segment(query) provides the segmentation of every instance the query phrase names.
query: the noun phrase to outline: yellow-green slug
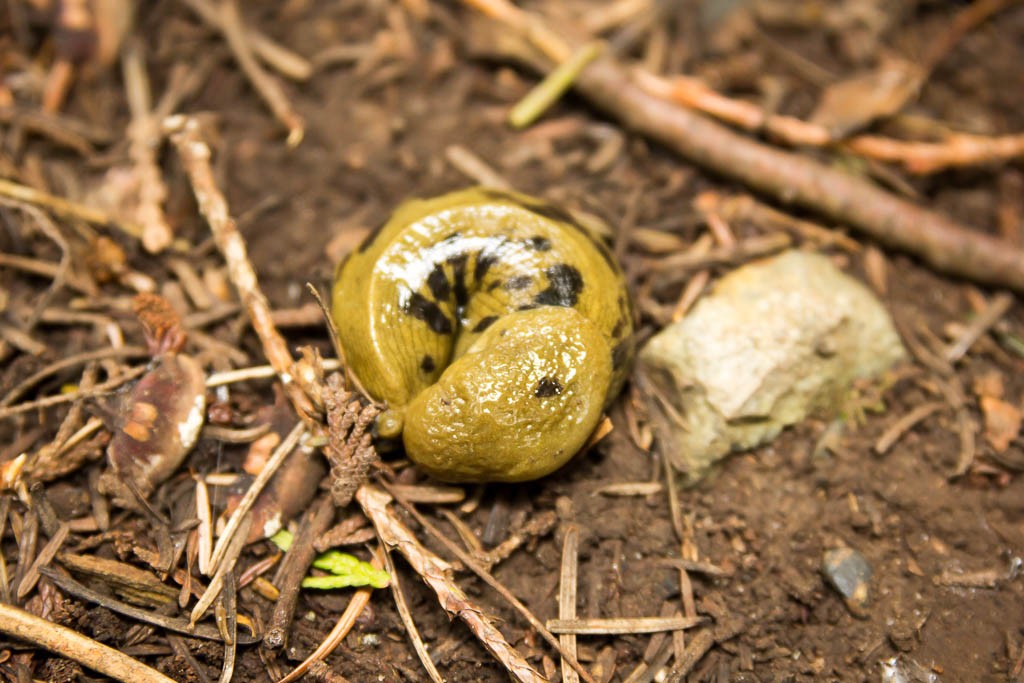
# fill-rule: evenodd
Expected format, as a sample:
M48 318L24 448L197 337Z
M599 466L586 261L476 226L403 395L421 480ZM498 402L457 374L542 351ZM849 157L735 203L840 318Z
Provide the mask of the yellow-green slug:
M623 276L607 247L565 211L527 195L473 187L432 199L407 201L339 266L333 291L333 314L348 367L373 398L388 404L378 421L378 432L387 438L402 435L407 456L432 475L447 481L522 481L541 477L560 467L584 445L605 407L622 387L632 356L633 315Z

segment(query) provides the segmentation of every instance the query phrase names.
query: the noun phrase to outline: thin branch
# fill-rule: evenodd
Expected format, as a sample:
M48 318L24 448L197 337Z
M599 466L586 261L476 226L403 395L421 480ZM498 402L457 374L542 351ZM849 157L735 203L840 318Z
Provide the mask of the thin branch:
M363 485L356 494L356 498L376 528L383 545L398 549L413 568L437 595L442 607L449 613L460 618L495 658L502 663L514 678L525 683L539 683L545 680L506 640L490 619L470 601L464 593L448 576L450 565L422 546L410 530L388 512L387 505L392 499L390 495L372 485Z
M123 683L175 683L170 678L128 656L64 626L38 617L12 605L0 603L0 632L54 652Z

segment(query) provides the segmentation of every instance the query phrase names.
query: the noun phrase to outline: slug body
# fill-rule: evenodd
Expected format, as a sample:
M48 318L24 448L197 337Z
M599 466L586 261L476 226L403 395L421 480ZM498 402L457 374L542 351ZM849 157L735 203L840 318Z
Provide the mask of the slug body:
M622 387L632 356L633 314L622 274L607 247L565 212L536 198L474 187L432 199L408 201L339 266L333 292L333 314L348 367L368 393L388 406L377 422L381 436L402 436L408 457L434 476L447 481L522 481L541 477L560 467L582 447L600 419L601 412Z

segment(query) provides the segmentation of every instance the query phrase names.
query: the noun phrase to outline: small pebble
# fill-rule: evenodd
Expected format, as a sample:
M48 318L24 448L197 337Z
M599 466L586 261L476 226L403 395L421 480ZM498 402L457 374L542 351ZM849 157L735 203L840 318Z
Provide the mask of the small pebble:
M868 605L870 598L870 580L873 572L865 558L855 550L848 548L837 548L825 552L822 562L822 572L830 585L842 595L849 611L858 618L866 618Z

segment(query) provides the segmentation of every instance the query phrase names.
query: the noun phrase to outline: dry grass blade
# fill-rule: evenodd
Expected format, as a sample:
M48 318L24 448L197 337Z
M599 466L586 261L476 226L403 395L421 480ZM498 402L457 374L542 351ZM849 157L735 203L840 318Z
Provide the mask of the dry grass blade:
M232 542L240 527L242 519L246 517L259 494L283 463L285 459L298 445L305 432L305 426L300 422L295 425L286 437L278 446L244 495L228 522L222 535L213 552L210 564L210 571L216 572L224 558L227 548Z
M954 363L961 359L979 339L1009 311L1015 300L1013 295L1002 291L994 297L980 314L971 322L960 336L946 351L945 358L949 363Z
M486 569L476 560L441 532L412 506L407 501L396 499L417 521L430 535L440 542L468 568L493 589L530 623L533 628L558 652L563 656L586 683L595 683L593 677L582 667L578 661L565 653L558 640L531 611Z
M70 528L66 522L61 522L56 533L50 539L40 552L23 577L18 587L16 596L19 601L24 599L35 586L40 576L40 568L46 565L51 561L65 541Z
M40 206L63 218L77 219L100 226L112 226L133 237L141 238L141 231L138 226L115 222L111 216L98 209L7 180L0 179L0 195Z
M391 577L390 585L397 609L418 657L431 680L435 683L440 683L444 680L434 664L415 624L400 584L394 563L389 553L384 553L385 567Z
M241 523L226 549L221 562L205 591L193 609L190 615L190 623L194 624L199 620L220 594L223 588L226 577L233 571L235 564L245 545L252 516L244 515Z
M73 355L62 359L47 366L23 380L6 394L0 402L0 407L9 406L28 390L43 380L64 370L93 361L114 358L127 358L149 356L149 352L145 348L138 346L128 346L119 348L105 348Z
M78 662L115 680L125 683L175 683L170 678L126 655L68 628L36 616L11 605L0 603L0 632L36 645Z
M447 576L451 566L422 546L411 531L389 513L387 506L392 499L390 495L371 485L363 485L356 494L356 499L373 523L383 543L389 547L398 549L414 569L435 592L443 608L449 613L462 619L481 642L506 668L515 679L527 683L536 683L547 680L529 665L519 652L509 644L487 616L469 600L465 593Z
M947 406L946 402L936 401L918 406L899 419L884 432L877 440L874 445L874 451L880 455L885 454L903 435L917 424L931 415Z
M246 309L250 321L261 342L264 354L280 380L292 405L312 430L319 430L319 424L314 418L320 412L311 397L319 394L319 379L297 367L286 342L273 324L269 303L260 288L255 271L248 257L246 243L230 213L226 199L216 183L211 164L211 149L202 138L198 121L192 117L176 115L163 120L163 130L169 134L189 177L200 211L207 220L217 245L227 264L229 277Z
M150 624L192 637L206 640L221 641L221 634L216 629L205 624L190 625L187 620L165 616L150 610L132 606L91 589L50 567L41 567L39 572L64 592L135 620ZM242 634L236 639L241 644L246 645L256 643L256 638Z
M122 385L146 372L147 368L143 366L127 370L122 374L105 382L98 384L86 391L75 391L64 394L55 395L15 405L0 408L0 419L6 418L34 410L53 406L65 403L71 403L82 399L100 396L117 387Z
M562 552L562 558L559 587L559 618L563 620L572 620L576 618L579 528L575 525L569 525L565 530ZM576 639L574 634L561 634L558 640L569 655L576 658ZM563 659L561 666L563 683L578 683L579 675L568 664L567 660Z
M683 630L697 626L707 621L702 617L678 617L660 617L573 619L556 619L548 620L546 625L553 633L562 634L593 635L608 635L650 633L665 631Z

